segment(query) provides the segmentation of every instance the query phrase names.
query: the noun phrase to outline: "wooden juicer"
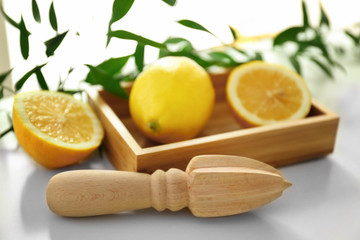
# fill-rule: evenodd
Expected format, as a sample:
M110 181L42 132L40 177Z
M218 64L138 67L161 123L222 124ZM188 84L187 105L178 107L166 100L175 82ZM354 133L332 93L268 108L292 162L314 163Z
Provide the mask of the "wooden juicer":
M48 184L46 194L48 206L54 213L64 216L77 217L101 215L152 207L159 211L167 209L175 211L188 207L193 214L198 217L217 217L237 214L249 211L262 206L280 197L283 191L292 184L284 179L281 173L273 167L262 162L247 158L237 156L221 155L201 155L193 158L189 163L185 172L178 169L170 169L166 172L158 170L151 175L144 173L109 170L79 170L60 173L51 178Z

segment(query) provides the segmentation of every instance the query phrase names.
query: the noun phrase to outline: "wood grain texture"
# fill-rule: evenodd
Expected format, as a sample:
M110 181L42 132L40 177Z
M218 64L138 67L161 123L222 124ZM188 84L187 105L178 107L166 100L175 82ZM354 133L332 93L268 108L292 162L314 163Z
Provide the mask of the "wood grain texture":
M228 73L213 75L212 78L216 92L216 101L213 113L209 121L197 138L185 141L167 144L159 144L146 138L137 128L131 118L127 101L116 97L102 90L94 89L89 89L88 94L90 103L103 121L106 133L104 143L105 151L116 169L146 172L150 173L160 169L166 170L173 167L184 169L193 156L207 154L226 154L242 156L256 159L274 166L281 166L312 159L326 155L332 152L334 148L339 118L336 114L315 100L312 101L312 108L307 118L274 125L249 128L243 128L235 119L226 101L225 88Z
M122 171L96 170L78 170L76 171L69 171L60 173L51 178L48 184L46 193L48 206L54 212L63 216L72 216L76 217L102 215L106 214L151 207L150 188L144 186L149 186L150 177L148 174Z
M137 163L137 155L141 149L124 124L119 120L117 116L107 103L103 100L105 99L109 100L105 96L106 96L118 99L116 106L120 105L119 111L125 109L126 112L127 101L123 100L109 94L102 95L98 94L98 90L95 88L88 90L89 98L89 103L93 108L102 122L105 132L105 136L103 141L103 145L106 153L108 157L116 169L119 169L129 171L137 171L138 168ZM118 161L118 159L123 159L122 161Z
M48 206L54 212L62 216L77 217L101 215L152 207L159 211L167 210L176 211L186 207L197 217L215 217L233 215L253 210L270 202L281 196L283 191L291 185L277 170L270 166L255 160L236 156L204 155L193 158L185 172L178 169L171 168L166 172L158 170L151 175L143 173L105 170L79 170L60 173L51 178L48 184L46 193Z

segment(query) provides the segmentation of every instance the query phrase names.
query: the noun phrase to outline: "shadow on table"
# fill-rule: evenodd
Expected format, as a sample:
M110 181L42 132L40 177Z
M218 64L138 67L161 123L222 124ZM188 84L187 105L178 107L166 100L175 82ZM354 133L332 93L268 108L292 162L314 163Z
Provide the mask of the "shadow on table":
M175 213L166 210L160 213L153 209L146 209L137 211L104 216L81 218L66 218L53 215L50 219L50 236L52 240L86 238L87 240L104 239L110 240L114 239L169 239L173 240L194 239L250 239L254 240L259 239L286 239L300 239L290 230L264 219L259 215L251 212L233 216L217 218L195 218L187 208Z
M280 199L282 204L277 207L300 208L304 210L309 209L309 211L317 206L322 206L327 202L336 200L338 198L345 198L348 193L347 188L356 188L356 186L351 186L354 181L351 176L349 176L348 172L339 162L343 160L339 158L334 159L334 155L329 155L320 159L301 163L285 167L282 170L285 176L289 176L289 180L293 183L293 186L284 192L284 196ZM278 203L277 201L274 205Z

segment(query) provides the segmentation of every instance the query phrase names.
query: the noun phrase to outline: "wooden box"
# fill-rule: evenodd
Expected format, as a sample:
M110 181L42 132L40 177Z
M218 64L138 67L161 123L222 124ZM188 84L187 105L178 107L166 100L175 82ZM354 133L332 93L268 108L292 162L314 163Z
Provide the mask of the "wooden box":
M290 164L301 161L313 159L331 153L334 148L339 117L318 102L313 100L310 114L304 119L273 125L242 129L232 114L225 97L225 87L227 74L211 75L216 91L216 102L212 116L208 123L199 136L190 140L168 144L159 144L150 140L140 133L130 117L127 101L112 95L98 88L91 88L87 91L90 104L97 113L102 122L105 129L104 148L108 158L116 169L129 171L152 172L159 168L166 170L173 167L184 169L193 156L204 154L224 154L245 156L265 162L276 167Z

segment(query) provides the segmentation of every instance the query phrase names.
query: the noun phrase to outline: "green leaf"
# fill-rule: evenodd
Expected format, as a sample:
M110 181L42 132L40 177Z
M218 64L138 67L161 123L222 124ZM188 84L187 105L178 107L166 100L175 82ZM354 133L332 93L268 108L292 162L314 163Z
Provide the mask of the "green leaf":
M26 73L21 79L16 82L15 87L15 91L16 91L20 90L25 83L33 73L35 73L37 67L34 68Z
M58 34L54 37L48 40L44 43L46 46L46 53L47 57L54 55L54 53L56 50L60 45L63 40L68 32L68 31L65 32L61 34Z
M345 30L345 34L349 37L350 37L353 42L355 46L359 46L360 44L360 36L356 36L349 31L347 30Z
M135 63L139 72L141 72L143 70L144 64L144 55L145 47L142 43L138 43L134 54L135 59Z
M196 52L184 52L186 51L181 52L177 52L163 51L161 55L159 55L159 59L160 57L171 56L184 56L189 58L195 61L196 62L201 66L206 69L209 67L211 67L213 64L211 60L210 61L201 56Z
M241 54L239 55L248 59L247 60L246 62L250 61L259 60L263 60L263 57L261 53L256 51L255 50L252 54L251 52L249 53L241 49L235 48L236 47L231 47L226 50L228 51L234 51ZM238 62L238 64L244 63L244 61L242 62Z
M309 41L302 43L304 42L299 42L299 44L304 44L304 43L308 45L309 46L317 47L321 52L321 53L325 59L330 63L328 64L334 65L334 63L328 51L327 47L322 38L321 35L318 34L313 40L309 40Z
M161 43L159 43L143 37L124 30L119 30L115 31L110 31L108 34L108 36L122 39L134 40L140 43L158 48L165 48L165 45Z
M2 84L8 76L9 76L13 69L11 69L8 71L0 74L0 84Z
M123 56L125 57L113 58L109 59L98 65L97 68L99 68L107 73L112 76L114 76L122 70L125 65L128 61L130 57L131 56Z
M329 56L327 48L320 36L316 36L314 39L301 41L300 40L295 43L298 45L298 53L300 53L305 52L308 48L313 47L317 48L321 51L324 56L325 57L329 58ZM329 61L331 61L330 59Z
M214 65L213 62L207 60L197 54L190 54L185 56L194 60L196 62L201 66L206 69L207 69L212 66Z
M355 44L358 40L358 39L354 34L353 35L350 31L346 30L344 31L346 35L350 37L353 41Z
M224 67L234 67L240 64L234 60L230 55L223 52L218 51L214 51L214 52L207 53L210 57L214 65L216 65Z
M71 67L70 68L68 71L68 75L74 71L74 69L75 68Z
M334 49L336 53L337 54L343 56L344 56L345 52L345 49L341 46L335 46Z
M10 24L14 27L18 29L20 29L20 24L15 21L7 15L3 8L2 2L0 2L0 9L4 17L7 21Z
M212 62L207 59L199 54L193 47L190 41L186 39L177 37L170 37L163 43L165 47L166 48L161 48L159 52L159 58L161 58L167 56L184 56L194 60L196 62L201 66L206 69L212 65Z
M310 27L308 16L306 5L306 4L304 0L302 0L302 6L303 22L303 27L306 28Z
M166 47L167 48L164 48L160 49L159 56L159 58L166 56L167 56L171 53L169 52L175 52L182 53L185 55L192 52L194 49L190 41L187 40L187 39L175 37L170 37L172 38L168 38L164 43Z
M58 30L57 18L56 15L54 6L54 2L52 2L50 6L49 13L49 18L51 26L53 29L53 30L57 32Z
M176 0L161 0L166 3L170 6L174 6L176 4Z
M43 75L41 71L41 69L44 65L40 66L38 66L35 71L35 72L37 79L39 85L42 90L49 90L48 86Z
M82 90L68 90L60 89L62 90L58 90L58 91L69 94L73 95L78 93L82 93L84 91Z
M32 10L33 16L36 22L41 23L41 18L38 5L36 1L37 0L32 0Z
M98 68L94 67L90 65L86 65L90 70L89 75L90 73L90 77L95 83L92 84L98 84L102 85L105 90L115 95L123 98L128 99L128 95L126 91L122 88L119 81L115 80L115 78L104 71Z
M107 36L106 47L109 45L111 38L110 34L109 33L111 32L111 28L109 24Z
M29 37L30 33L27 29L25 25L25 23L22 17L21 16L21 20L19 24L20 36L20 47L23 58L26 59L29 57Z
M20 77L20 80L16 82L15 87L15 91L19 91L28 79L35 71L35 69L34 69L32 70L31 70L25 74L21 79Z
M136 79L139 74L140 73L136 70L134 70L126 74L119 74L113 77L118 81L123 82L132 82Z
M113 4L112 12L112 16L109 23L109 30L113 23L119 20L125 16L128 12L132 6L134 2L134 0L115 0Z
M233 40L236 41L238 37L234 28L229 25L228 25L232 35L233 36Z
M1 138L10 132L14 131L13 126L10 126L9 128L4 131L0 134L0 138Z
M302 71L301 70L301 66L297 58L297 55L296 54L291 56L290 57L289 59L291 64L294 68L297 73L301 75Z
M306 51L306 49L310 48L308 47L316 47L318 46L314 46L314 45L313 41L300 41L296 42L296 43L298 47L297 53L300 54Z
M334 66L338 67L338 69L339 67L341 71L342 70L345 74L347 72L345 67L339 63L338 62L334 62Z
M262 61L263 59L263 57L261 53L259 52L255 52L255 56L251 59L254 60L258 60Z
M106 73L107 74L115 78L118 73L120 72L127 62L129 60L130 56L124 56L126 57L113 58L109 59L94 67L95 68ZM85 82L95 85L100 83L95 79L93 78L93 74L90 74L90 71L85 80Z
M186 39L177 37L173 38L171 38L167 39L164 43L165 44L167 49L174 52L174 51L181 52L190 52L194 50L194 49L190 41Z
M191 20L185 20L187 19L176 21L182 25L187 27L190 28L202 31L204 31L211 34L212 35L216 37L214 34L201 25Z
M320 27L322 25L326 25L324 26L330 27L330 22L328 17L326 13L322 3L320 1L320 12L321 10L320 15L321 15L320 20L320 25L319 23Z
M248 53L241 49L235 48L236 47L232 47L230 48L241 54L248 57L250 55Z
M30 76L38 71L44 66L47 64L42 64L44 65L37 66L32 69L25 74L20 80L16 82L15 87L15 91L17 91L21 89L24 84L29 78Z
M106 46L110 43L111 37L109 34L111 31L111 27L114 22L116 22L125 16L131 8L134 2L134 0L115 0L113 4L112 12L112 16L109 22L108 27L108 32Z
M326 66L325 64L321 62L317 59L313 57L311 57L310 60L316 64L318 66L331 78L333 78L333 75L330 67Z
M324 60L328 60L327 61L331 66L335 66L336 64L329 54L328 53L326 49L326 52L322 52L322 56L326 59Z
M0 87L0 98L1 100L4 96L4 88L2 87Z
M305 31L305 28L296 26L297 27L292 27L285 30L277 35L274 40L273 45L274 46L278 46L283 44L286 42L291 41L295 42L299 39L297 39L297 35L302 32Z

